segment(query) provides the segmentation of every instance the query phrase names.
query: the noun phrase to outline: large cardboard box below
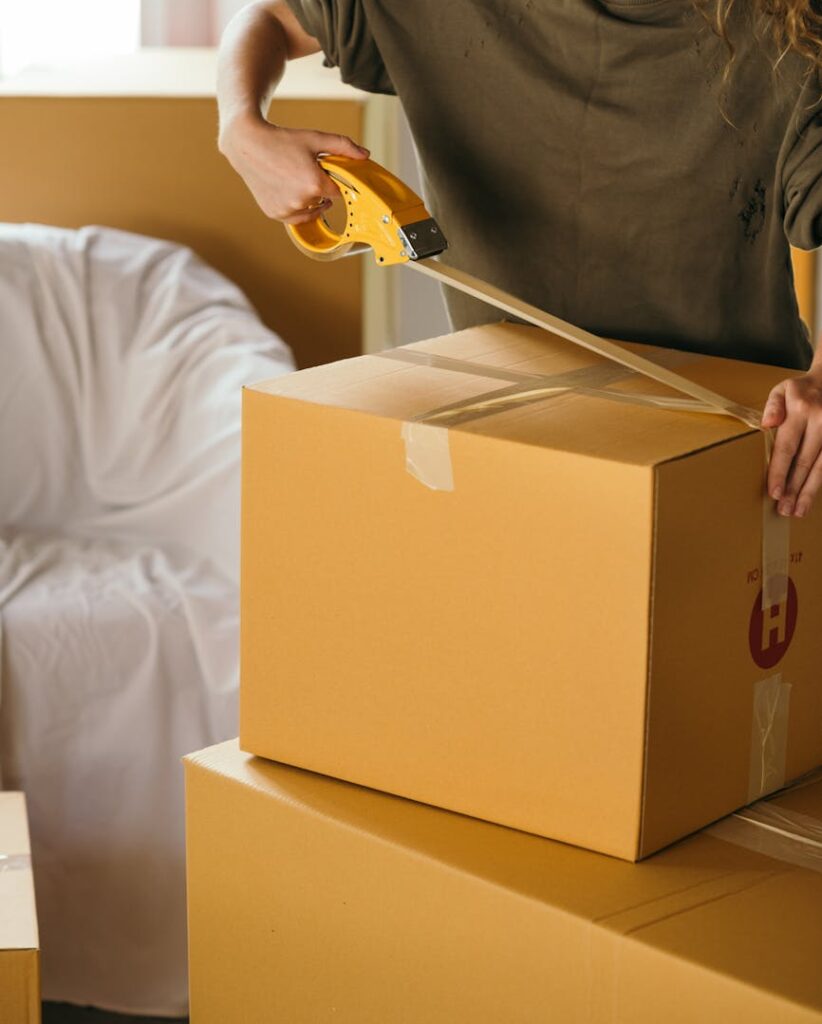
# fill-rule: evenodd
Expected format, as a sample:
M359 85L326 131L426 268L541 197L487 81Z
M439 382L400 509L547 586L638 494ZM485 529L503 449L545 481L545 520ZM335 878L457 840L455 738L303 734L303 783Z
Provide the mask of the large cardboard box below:
M633 860L686 835L822 763L822 532L818 510L790 527L790 584L783 578L785 600L762 609L762 524L779 532L779 519L763 496L765 435L729 417L636 404L666 390L534 328L498 325L310 370L246 389L244 397L241 746L256 754ZM760 407L786 370L635 347L744 406Z
M822 821L822 782L791 791L635 865L245 755L229 742L188 758L186 764L191 1011L195 1024L468 1024L731 1024L808 1024L822 1020Z
M41 1018L39 945L29 840L24 795L16 792L0 792L0 1023L5 1024L39 1024Z

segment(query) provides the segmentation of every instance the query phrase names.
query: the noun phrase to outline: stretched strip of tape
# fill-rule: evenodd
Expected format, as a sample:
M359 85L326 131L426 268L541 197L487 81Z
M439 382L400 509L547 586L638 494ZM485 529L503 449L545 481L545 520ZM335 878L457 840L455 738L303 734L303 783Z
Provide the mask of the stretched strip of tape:
M551 375L519 371L511 367L500 367L475 361L457 359L413 348L397 348L378 352L380 358L458 372L471 376L476 376L530 386L566 383L571 386L577 383L595 381L601 385L636 375L635 371L605 363ZM686 357L687 353L676 353L677 356Z
M0 873L21 870L27 870L31 868L31 856L27 854L4 854L0 853Z
M594 352L610 362L623 366L641 375L655 380L710 406L714 407L756 429L760 429L761 415L756 411L740 405L670 370L661 363L656 363L615 343L584 330L515 297L504 291L465 272L435 261L429 263L417 262L414 269L454 287L511 315L550 332L578 346Z
M625 404L654 407L677 411L700 412L710 414L724 415L713 408L691 399L610 391L604 388L579 384L574 386L560 382L554 384L528 388L518 385L477 396L432 410L417 418L417 422L453 426L499 412L568 394L584 395Z
M635 371L613 364L605 363L551 375L531 373L453 358L419 350L402 348L378 353L381 358L456 372L471 376L508 382L508 386L433 409L414 418L403 426L407 471L432 490L453 490L453 471L447 437L442 434L443 427L453 426L502 411L573 393L591 395L611 400L644 405L660 405L692 411L715 412L713 408L691 399L665 398L652 395L633 395L605 390L605 386L637 376ZM690 353L672 352L663 353L662 358L674 365L685 363L694 358Z
M705 833L725 841L794 865L822 873L822 821L815 818L782 808L769 801L760 801L720 821L706 829Z
M785 783L791 684L783 681L781 673L757 682L754 687L748 802L752 802L767 794L783 787Z
M412 349L397 349L379 353L380 357L411 364L428 366L468 375L507 382L508 386L431 410L405 423L402 431L408 472L431 490L451 491L455 488L447 427L510 408L577 391L585 385L590 390L634 375L632 371L608 364L584 368L550 376L529 373L451 358Z

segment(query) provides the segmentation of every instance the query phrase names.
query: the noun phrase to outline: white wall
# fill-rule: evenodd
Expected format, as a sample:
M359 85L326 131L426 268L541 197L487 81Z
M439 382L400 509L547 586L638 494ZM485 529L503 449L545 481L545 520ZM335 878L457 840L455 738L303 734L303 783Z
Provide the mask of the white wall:
M221 31L233 15L249 1L247 0L214 0L217 23Z
M182 46L212 46L219 35L220 28L217 22L215 0L141 0L141 39L143 47Z

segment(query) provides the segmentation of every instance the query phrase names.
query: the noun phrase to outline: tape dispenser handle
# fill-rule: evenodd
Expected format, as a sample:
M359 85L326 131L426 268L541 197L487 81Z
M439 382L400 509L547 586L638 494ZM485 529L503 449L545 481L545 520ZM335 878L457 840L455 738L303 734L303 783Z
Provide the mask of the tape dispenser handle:
M370 248L378 265L388 265L405 262L411 258L402 229L407 225L431 219L422 199L398 178L375 161L322 154L318 159L321 168L331 176L339 189L345 210L345 224L340 232L334 231L323 214L303 224L286 225L286 229L295 246L314 260L333 260Z

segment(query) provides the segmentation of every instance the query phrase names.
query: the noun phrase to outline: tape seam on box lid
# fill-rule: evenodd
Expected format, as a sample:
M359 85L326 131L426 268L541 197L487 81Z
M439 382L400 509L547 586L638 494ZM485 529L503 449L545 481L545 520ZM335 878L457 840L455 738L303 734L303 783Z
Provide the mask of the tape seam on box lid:
M406 469L413 477L433 491L454 491L454 476L447 425L451 426L500 411L503 405L512 408L578 390L583 381L591 384L610 382L634 376L634 372L621 367L604 365L588 367L558 374L550 378L492 367L487 370L487 377L510 381L509 386L432 410L402 423L402 437L405 448ZM416 365L424 365L475 376L486 376L486 369L483 365L413 350L398 349L380 353L378 357L391 359Z
M639 376L637 371L607 362L550 375L530 373L440 355L415 349L400 348L378 353L376 357L416 365L421 365L477 377L507 381L508 386L429 410L404 423L402 429L408 472L431 490L452 491L455 484L449 444L443 435L423 428L453 426L499 412L574 393L625 403L715 414L725 414L713 406L688 398L623 393L606 390L608 385ZM661 362L677 365L692 360L692 353L663 352Z

